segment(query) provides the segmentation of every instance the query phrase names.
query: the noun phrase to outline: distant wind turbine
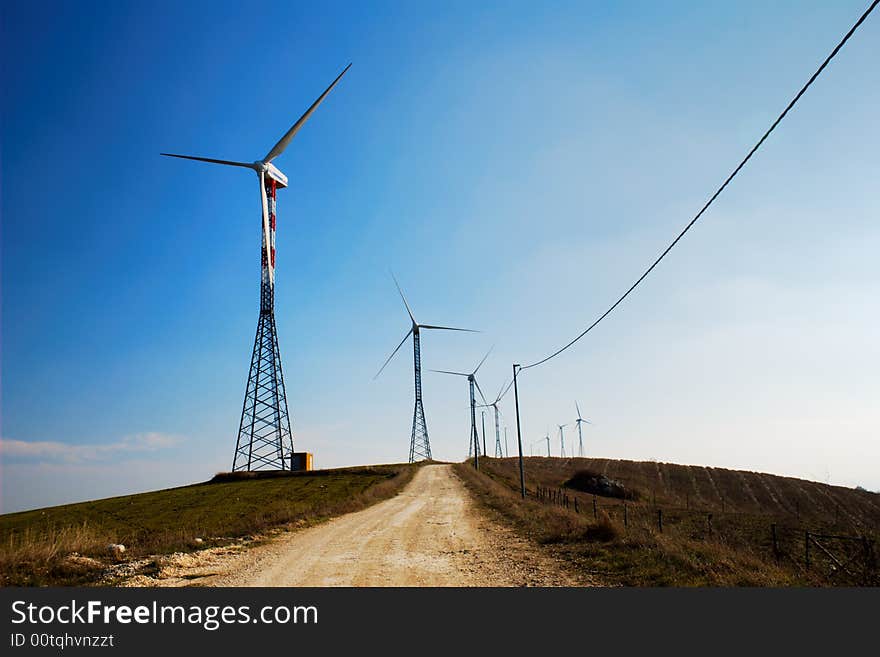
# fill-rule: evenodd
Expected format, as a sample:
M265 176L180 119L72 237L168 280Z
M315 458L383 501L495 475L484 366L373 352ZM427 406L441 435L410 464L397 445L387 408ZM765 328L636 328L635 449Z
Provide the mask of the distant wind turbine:
M581 412L578 404L576 400L576 407L578 415L576 422L577 427L579 436L579 456L583 458L584 454L582 432L582 424L585 423L593 424L590 420L582 418Z
M411 327L399 344L391 354L374 377L375 381L411 334L413 339L414 363L414 379L415 399L409 458L410 463L432 457L422 398L421 366L420 349L420 329L478 332L470 329L421 324L417 322L396 277L392 274L393 279L411 320Z
M480 453L479 440L476 425L476 411L475 388L479 393L484 403L486 403L485 397L476 380L476 374L482 365L486 360L492 351L493 347L492 346L473 371L469 373L458 372L454 371L429 370L433 372L466 377L469 385L470 414L471 426L471 437L474 447L474 462L475 468L479 468L479 451Z
M568 424L561 424L563 425L558 425L560 438L561 456L563 458L565 458L566 454L565 455L564 433L564 428Z
M500 419L500 409L499 407L500 401L509 387L506 382L501 388L496 398L492 403L481 405L483 407L490 407L494 409L495 429L496 438L495 451L495 457L500 458L504 456L501 446ZM507 441L505 427L505 446Z

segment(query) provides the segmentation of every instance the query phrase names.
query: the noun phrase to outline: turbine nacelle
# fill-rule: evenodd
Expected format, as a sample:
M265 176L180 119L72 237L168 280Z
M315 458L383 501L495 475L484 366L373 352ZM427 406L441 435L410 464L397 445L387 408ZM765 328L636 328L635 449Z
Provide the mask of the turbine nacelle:
M279 187L284 188L288 186L288 178L276 167L270 162L265 162L261 160L253 162L253 167L258 174L262 174L267 177L275 181Z
M407 339L412 335L415 340L420 334L420 329L443 330L465 332L479 332L469 329L433 325L421 324L417 322L405 296L395 276L392 272L391 274L411 321L411 327L399 344L391 354L374 377L374 381L378 377Z

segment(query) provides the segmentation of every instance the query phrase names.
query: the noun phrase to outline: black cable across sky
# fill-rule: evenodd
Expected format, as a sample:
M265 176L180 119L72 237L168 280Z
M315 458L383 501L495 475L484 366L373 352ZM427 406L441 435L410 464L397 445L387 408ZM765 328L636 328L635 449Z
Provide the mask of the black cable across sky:
M521 370L532 368L543 364L559 355L571 347L588 333L612 312L652 271L699 219L762 145L769 136L855 32L875 8L880 0L874 0L868 8L851 28L791 101L739 164L693 218L670 244L649 267L621 297L581 333L567 344L539 361L520 367Z

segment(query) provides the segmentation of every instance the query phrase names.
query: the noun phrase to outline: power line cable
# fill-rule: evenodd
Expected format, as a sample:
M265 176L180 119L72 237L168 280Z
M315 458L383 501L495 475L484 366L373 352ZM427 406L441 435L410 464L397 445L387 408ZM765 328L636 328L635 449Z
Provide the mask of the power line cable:
M559 349L542 359L528 365L522 366L518 369L524 370L541 365L561 354L572 346L587 334L615 309L651 272L700 218L761 146L777 126L793 107L874 9L880 0L874 0L868 8L856 22L786 107L760 139L700 210L671 243L623 295L590 325L575 338Z

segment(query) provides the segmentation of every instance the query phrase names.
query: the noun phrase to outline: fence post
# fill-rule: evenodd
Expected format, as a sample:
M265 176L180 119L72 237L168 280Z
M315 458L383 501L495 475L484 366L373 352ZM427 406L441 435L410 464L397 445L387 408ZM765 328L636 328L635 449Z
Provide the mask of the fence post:
M800 519L800 509L799 500L796 500L795 505L796 503L796 517L799 521Z
M690 510L689 499L689 494L686 494L686 509L689 510Z
M808 571L810 567L810 555L809 551L810 545L810 531L805 531L805 567Z
M707 518L707 522L708 534L712 536L712 521L713 515L712 513L708 513Z
M664 532L663 531L662 518L662 509L658 509L657 511L658 517L658 528L660 533Z
M576 496L574 499L574 509L575 513L579 513L578 502L578 500Z
M594 493L592 503L593 503L593 507L594 519L598 519L597 501Z
M772 543L774 558L777 562L779 559L779 555L777 537L777 527L775 523L771 523L771 527Z
M628 527L628 523L627 506L625 501L624 500L623 507L623 516L624 528Z

